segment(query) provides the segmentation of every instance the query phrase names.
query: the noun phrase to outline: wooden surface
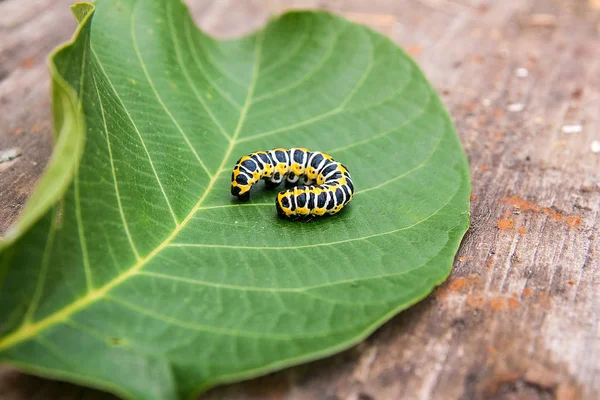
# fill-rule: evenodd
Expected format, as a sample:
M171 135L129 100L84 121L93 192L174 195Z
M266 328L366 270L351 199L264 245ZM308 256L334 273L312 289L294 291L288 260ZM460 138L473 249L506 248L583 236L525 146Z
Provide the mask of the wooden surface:
M218 36L236 36L260 26L270 14L291 7L326 8L371 26L389 36L416 58L441 94L452 115L471 163L473 184L472 225L460 249L451 278L424 301L390 321L360 345L338 355L247 382L213 389L201 399L345 400L394 399L600 399L600 182L600 153L592 153L591 141L600 140L600 0L453 0L196 1L195 1L191 6L201 27ZM24 156L0 166L0 234L14 221L40 175L51 150L48 85L45 57L53 47L70 37L75 25L66 7L70 0L28 0L26 8L21 0L0 0L0 150L20 145ZM106 398L105 394L73 385L31 377L5 367L0 374L0 399Z

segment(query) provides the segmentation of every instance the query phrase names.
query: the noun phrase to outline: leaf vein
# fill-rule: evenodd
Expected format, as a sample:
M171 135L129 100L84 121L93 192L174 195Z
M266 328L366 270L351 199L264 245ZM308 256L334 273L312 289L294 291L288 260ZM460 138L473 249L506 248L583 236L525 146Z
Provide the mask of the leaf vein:
M231 139L221 124L206 103L198 91L187 70L181 54L181 48L175 33L173 23L173 17L172 13L173 9L171 2L166 2L167 11L166 12L166 17L168 21L170 35L172 39L175 51L179 64L180 68L184 75L186 80L194 93L197 99L208 114L219 130L219 131L227 140Z
M326 112L302 121L282 127L245 137L239 140L238 143L246 142L284 132L288 132L294 129L314 123L331 116L345 112L349 112L362 111L378 107L387 102L397 98L399 94L403 93L411 80L409 80L390 96L377 103L367 106L359 108L350 108L350 109L339 106ZM357 85L355 85L353 90L349 94L341 102L347 104L348 96L353 95Z
M230 81L238 85L243 88L248 89L249 87L246 83L239 80L236 76L231 74L231 73L220 66L213 58L208 50L202 45L202 41L198 42L198 46L203 52L207 59L217 70L221 72L222 75Z
M311 69L292 84L264 94L256 97L254 102L258 103L270 98L275 97L281 93L289 92L291 90L300 86L320 70L331 58L335 51L340 36L347 27L345 25L340 32L336 32L328 47L320 60Z
M23 325L30 325L33 316L39 303L45 282L49 263L50 253L53 243L56 230L55 231L56 217L56 208L54 208L51 213L51 220L45 246L42 256L40 269L33 295L31 297L31 301L24 316L23 321Z
M228 245L207 244L191 243L173 243L167 244L167 247L188 247L211 248L239 249L250 250L295 250L319 247L335 245L357 241L365 240L373 238L392 234L413 228L426 221L436 215L452 200L453 196L451 196L445 203L430 215L409 226L388 231L360 237L322 243L315 243L307 245L293 246L250 246Z
M226 289L242 291L249 291L273 293L300 293L315 289L328 288L340 285L353 283L402 275L407 274L425 265L427 261L412 268L397 272L346 279L307 286L285 288L248 286L227 284L196 279L183 277L174 275L151 271L142 271L137 275L152 277L160 279L170 280L187 283L193 285L209 287L221 289Z
M109 77L92 46L91 51L95 58L98 66L119 102L123 110L128 117L140 140L145 152L154 175L160 188L176 226L178 225L177 218L172 207L169 199L156 170L154 163L143 138L131 115L125 106L115 87Z
M213 88L235 108L240 111L241 105L234 100L229 93L225 92L212 78L208 73L201 61L194 45L193 38L191 34L189 19L186 18L183 23L186 34L186 41L190 50L194 62L202 74Z
M329 150L326 150L326 153L331 154L344 151L356 146L366 144L385 136L407 126L414 121L424 115L426 107L424 106L420 112L415 115L411 118L407 118L404 122L392 128L371 136L363 140L357 141L344 146ZM431 96L429 96L427 104L430 104L431 100Z
M93 287L92 275L90 267L89 258L85 233L81 211L79 176L79 169L76 169L74 179L74 191L75 213L77 228L81 251L87 290L90 291ZM81 74L78 97L78 111L81 112L83 103L83 94L85 71L86 59L88 50L88 46L84 46L83 50L81 68Z
M270 334L266 335L262 333L254 332L245 332L229 328L222 328L203 324L193 323L187 321L183 321L154 311L114 296L106 296L105 299L111 301L121 306L163 322L173 325L194 330L219 334L224 334L233 336L244 337L259 339L269 338L274 339L287 340L292 337L285 335Z
M127 238L137 260L139 260L140 256L132 237L129 228L122 204L121 196L119 191L119 187L114 164L114 160L112 152L112 148L110 140L103 102L93 73L92 78L99 102L99 106L101 112L107 145L113 181L118 208Z
M162 99L149 73L145 62L141 54L135 31L135 13L138 7L135 7L131 14L131 28L130 32L135 53L140 63L142 69L150 87L161 106L179 131L190 149L201 166L209 177L212 178L212 174L202 160L186 134L181 127Z
M362 194L374 190L378 189L387 185L393 182L408 176L414 172L422 168L429 163L433 155L437 150L444 136L445 136L443 131L439 136L436 142L428 156L419 164L411 169L395 177L383 182L382 183L372 187L355 192L355 195Z
M310 36L309 32L311 32L313 24L311 19L308 20L308 25L307 29L303 29L302 32L303 35L297 46L290 52L285 56L270 65L266 68L263 69L262 74L265 75L269 74L270 72L279 67L288 64L288 62L300 52L300 50L308 40Z

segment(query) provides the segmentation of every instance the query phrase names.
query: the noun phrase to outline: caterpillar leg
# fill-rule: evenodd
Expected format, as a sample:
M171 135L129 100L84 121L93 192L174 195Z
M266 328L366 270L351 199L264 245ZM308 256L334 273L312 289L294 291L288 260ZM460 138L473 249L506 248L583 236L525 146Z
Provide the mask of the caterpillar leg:
M294 174L295 173L289 173L287 177L286 176L285 187L288 188L293 187L297 185L299 180L299 176Z
M238 200L243 202L247 202L250 198L250 191L248 191L241 195L237 195Z
M280 184L282 182L274 182L270 180L265 180L265 187L268 189L273 189L277 188Z
M284 178L280 172L275 172L271 178L265 178L265 186L269 189L273 189L280 185Z

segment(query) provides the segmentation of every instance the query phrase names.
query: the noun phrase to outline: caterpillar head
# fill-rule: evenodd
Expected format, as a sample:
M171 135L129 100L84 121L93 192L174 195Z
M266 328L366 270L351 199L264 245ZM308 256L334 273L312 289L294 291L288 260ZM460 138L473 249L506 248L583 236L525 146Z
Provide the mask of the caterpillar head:
M232 195L237 197L238 199L239 200L244 202L249 200L250 196L250 187L244 186L239 185L236 181L233 181L231 187L231 193Z

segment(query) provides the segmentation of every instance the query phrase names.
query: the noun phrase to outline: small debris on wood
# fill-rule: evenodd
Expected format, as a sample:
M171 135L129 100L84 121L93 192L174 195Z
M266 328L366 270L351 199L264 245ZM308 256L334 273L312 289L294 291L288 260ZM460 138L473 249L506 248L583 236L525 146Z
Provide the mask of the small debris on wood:
M422 47L418 45L411 45L406 48L406 52L413 57L417 57L421 55L423 51Z
M556 26L556 21L557 19L555 15L551 14L540 13L538 14L532 14L529 18L528 22L530 26L537 27L552 27Z
M512 228L514 225L514 221L509 219L498 219L497 221L499 230L504 230Z
M520 78L524 78L528 77L528 73L529 74L527 69L522 67L520 67L515 70L515 75Z
M501 40L503 35L502 36L502 32L498 29L492 29L490 36L492 40L497 41Z
M468 61L471 63L480 64L484 63L486 61L485 57L479 54L473 54L468 57Z
M581 133L583 130L582 125L578 124L571 124L567 125L563 125L561 131L566 134Z
M559 141L553 142L553 147L566 147L568 145L568 141L564 140Z
M499 55L504 58L508 58L510 55L511 54L509 49L505 47L503 47L499 49Z
M17 158L22 155L22 152L20 148L11 148L6 150L0 151L0 163L7 162Z
M514 103L508 105L507 110L510 112L520 112L524 110L525 106L523 103Z
M583 93L583 89L581 88L576 88L572 93L571 95L573 99L579 99L581 98Z
M548 207L542 207L532 202L520 198L516 196L509 197L503 198L499 201L503 203L512 205L514 209L518 209L523 212L532 211L536 213L542 213L547 215L555 221L563 221L571 228L577 228L582 224L583 220L581 216L575 215L564 215Z
M26 58L22 63L21 66L26 69L31 69L34 64L34 58L32 57L28 57L30 58Z
M513 297L512 297L507 300L509 308L513 310L516 310L520 308L520 304L519 300Z
M593 153L600 153L600 140L596 140L592 141L590 146Z
M506 302L504 298L494 298L489 301L489 305L493 310L497 311L504 310L506 307Z

